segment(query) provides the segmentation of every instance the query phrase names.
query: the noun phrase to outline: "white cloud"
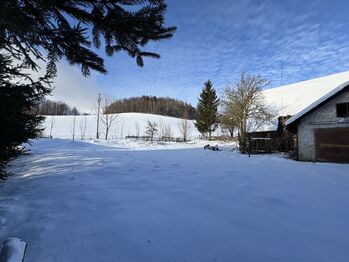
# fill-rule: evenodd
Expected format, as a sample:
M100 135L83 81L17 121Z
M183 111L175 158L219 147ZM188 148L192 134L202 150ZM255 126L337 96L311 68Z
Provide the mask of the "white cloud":
M89 113L94 110L97 98L99 93L102 93L102 87L97 81L97 73L91 70L91 76L87 77L83 76L79 67L70 65L62 59L57 65L57 77L54 78L51 86L52 92L46 98L50 100L66 102L70 107L76 107L80 112ZM32 79L35 80L45 75L46 65L44 61L38 60L36 61L40 68L38 71L26 70L25 72L31 75Z
M71 66L63 62L58 65L58 75L54 82L55 89L53 89L52 96L48 99L56 100L60 100L65 102L71 106L75 106L81 111L85 112L89 112L93 111L96 99L101 89L97 82L95 75L93 74L89 77L84 77L79 69L79 68Z
M169 0L169 24L178 25L178 30L173 39L149 44L145 49L161 53L161 59L156 61L147 59L144 68L138 68L133 59L122 53L105 60L109 75L84 78L78 68L62 63L60 64L52 99L60 99L84 111L91 111L98 93L109 93L118 98L142 95L172 96L195 104L203 83L210 78L218 90L237 81L242 71L259 74L271 81L273 86L280 85L280 75L283 68L283 83L290 83L343 71L349 70L349 37L346 33L347 22L333 19L327 20L320 14L316 4L312 4L305 1L301 4L290 1L254 0L230 1L226 0L206 1L193 0L189 1Z

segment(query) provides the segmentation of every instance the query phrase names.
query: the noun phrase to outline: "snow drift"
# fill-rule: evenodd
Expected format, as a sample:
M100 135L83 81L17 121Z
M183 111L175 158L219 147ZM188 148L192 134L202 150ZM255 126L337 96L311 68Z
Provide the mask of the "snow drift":
M0 185L0 242L14 235L28 242L25 262L74 262L78 261L91 262L99 261L156 262L198 261L202 262L223 261L259 261L278 262L308 261L325 262L332 261L347 262L349 257L348 249L349 237L349 165L322 163L304 163L268 155L248 156L226 151L215 152L208 150L188 148L175 150L132 150L119 147L108 147L91 143L54 139L44 139L34 142L32 154L17 159L10 170L16 174Z

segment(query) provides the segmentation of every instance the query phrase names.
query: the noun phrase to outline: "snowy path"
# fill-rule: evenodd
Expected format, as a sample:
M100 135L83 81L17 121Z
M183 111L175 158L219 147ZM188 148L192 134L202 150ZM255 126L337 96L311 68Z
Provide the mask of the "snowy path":
M17 174L0 186L0 241L12 236L19 237L28 243L26 262L57 261L222 261L349 261L349 165L301 163L272 156L256 156L251 158L230 152L216 152L199 149L189 149L138 151L62 140L42 140L34 143L33 154L18 159L11 170Z

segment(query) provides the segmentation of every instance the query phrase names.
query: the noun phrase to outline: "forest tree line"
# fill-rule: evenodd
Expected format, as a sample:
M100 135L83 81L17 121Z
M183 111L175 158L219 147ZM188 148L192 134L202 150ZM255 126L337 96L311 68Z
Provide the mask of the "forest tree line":
M36 114L41 115L78 115L80 114L76 107L72 107L65 103L61 101L50 101L52 100L43 99L41 102L36 105L34 110Z
M156 114L180 118L195 119L196 115L196 109L191 105L182 101L175 99L167 97L143 96L141 97L135 97L115 100L106 110L107 113L125 113L129 112L146 113Z

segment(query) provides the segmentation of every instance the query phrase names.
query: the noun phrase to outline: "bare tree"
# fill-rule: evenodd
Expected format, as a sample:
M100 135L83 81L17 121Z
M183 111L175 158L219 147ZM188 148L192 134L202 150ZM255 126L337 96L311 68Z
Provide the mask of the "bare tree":
M114 130L114 136L117 140L118 136L118 127L115 127Z
M166 135L165 136L166 132L166 124L162 121L164 120L160 119L159 124L160 137L165 137Z
M242 73L239 82L233 87L227 87L225 90L225 95L223 104L225 108L225 117L231 122L231 126L236 125L238 132L238 137L240 149L241 152L246 152L246 139L247 133L255 130L259 127L270 122L276 115L266 103L262 91L270 82L258 75L251 75Z
M140 127L138 122L135 122L135 128L136 136L139 137L140 133Z
M230 102L229 101L224 101L222 102L223 108L223 112L220 118L219 124L222 131L227 130L232 138L233 138L234 134L234 132L237 128L237 125L235 117L233 117L234 112Z
M168 123L167 125L162 119L161 121L160 119L159 124L160 137L169 138L173 137L172 136L172 132L171 127Z
M158 124L155 122L147 121L146 132L146 133L150 138L151 142L153 142L154 138L154 137L158 131Z
M180 123L179 124L179 129L182 136L183 141L186 142L188 140L189 132L190 127L189 122L187 119L182 119Z
M74 113L73 120L72 137L72 140L75 141L75 132L76 120L76 116Z
M84 140L86 135L87 118L87 117L85 115L83 119L80 119L79 124L80 132L81 140Z
M119 134L119 138L123 138L124 136L124 119L122 119L121 124L120 133Z
M52 133L54 125L55 120L53 114L51 117L50 130L49 137L52 138Z
M188 115L186 111L185 110L183 117L183 118L179 124L179 130L182 136L183 141L186 142L189 138L190 124L188 120Z
M109 114L108 110L109 110L110 105L113 103L113 99L109 97L105 97L102 99L101 106L102 110L101 111L100 119L102 124L104 128L105 134L105 140L109 139L108 138L109 132L114 122L118 116L118 114Z
M172 125L169 124L165 125L165 137L171 138L172 137L172 133L171 126Z
M222 138L226 138L229 137L233 138L234 130L231 131L228 127L221 122L218 123L219 127L220 135Z
M99 139L99 129L100 117L101 101L101 95L99 92L96 106L97 120L96 135L96 139Z

